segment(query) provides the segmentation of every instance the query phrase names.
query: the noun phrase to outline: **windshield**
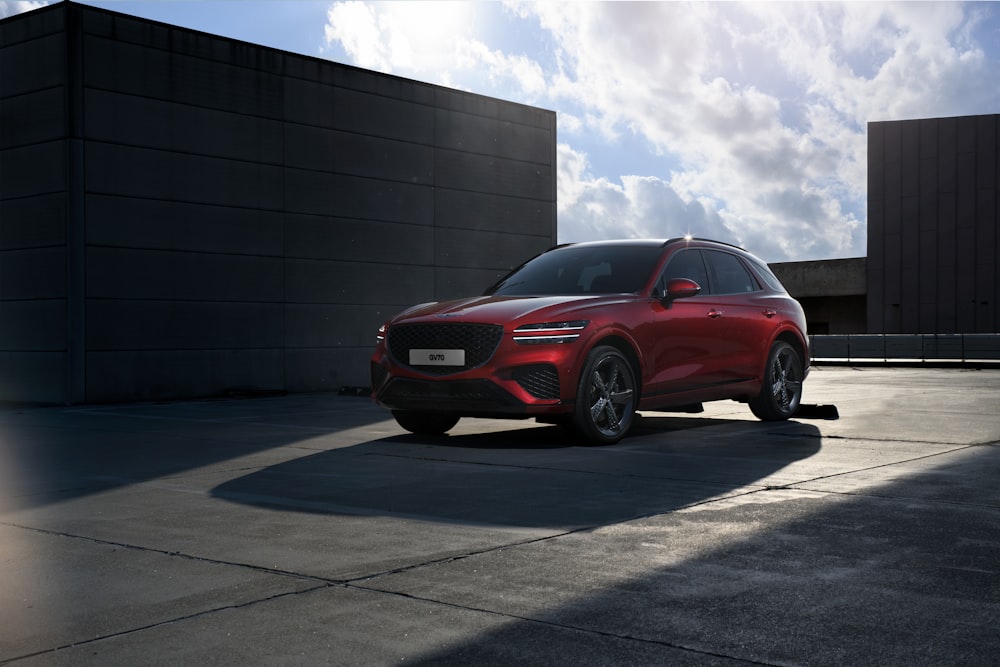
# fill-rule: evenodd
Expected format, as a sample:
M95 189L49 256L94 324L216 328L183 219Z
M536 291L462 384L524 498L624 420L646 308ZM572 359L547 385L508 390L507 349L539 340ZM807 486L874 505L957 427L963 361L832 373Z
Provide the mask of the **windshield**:
M534 296L557 295L636 293L641 289L649 278L662 254L662 248L655 246L570 246L549 251L529 261L488 290L487 294L502 296Z

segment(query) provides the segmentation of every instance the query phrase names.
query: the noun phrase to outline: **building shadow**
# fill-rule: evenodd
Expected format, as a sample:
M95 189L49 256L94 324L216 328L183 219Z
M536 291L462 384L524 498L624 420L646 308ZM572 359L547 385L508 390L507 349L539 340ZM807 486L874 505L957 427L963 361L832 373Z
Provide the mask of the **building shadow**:
M566 560L548 557L559 544L536 543L519 547L516 555L489 553L448 565L450 586L441 587L440 573L432 570L388 576L364 587L482 611L509 621L490 631L409 662L422 665L479 664L765 664L868 665L995 664L1000 646L996 628L1000 582L998 562L1000 492L994 482L1000 473L1000 447L977 446L944 455L936 467L876 486L863 474L840 485L843 490L857 484L852 493L809 493L810 483L770 489L726 503L711 503L704 508L649 517L640 527L589 534L587 558L574 559L575 577L557 576L550 570ZM470 573L497 571L500 557L507 579L488 585ZM560 589L544 591L547 581L560 581Z
M221 463L224 461L385 421L389 417L366 398L346 398L332 394L321 394L128 404L63 408L7 408L0 411L0 509L13 510L42 506Z

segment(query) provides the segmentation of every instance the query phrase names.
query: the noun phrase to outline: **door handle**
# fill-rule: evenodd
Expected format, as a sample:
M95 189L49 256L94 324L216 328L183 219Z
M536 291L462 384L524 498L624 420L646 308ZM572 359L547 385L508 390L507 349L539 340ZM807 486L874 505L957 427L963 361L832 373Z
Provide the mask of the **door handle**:
M768 318L772 318L773 317L777 314L777 310L772 308L765 308L763 311L764 316Z
M714 319L718 319L724 315L724 311L715 309L714 308L708 311L708 317Z

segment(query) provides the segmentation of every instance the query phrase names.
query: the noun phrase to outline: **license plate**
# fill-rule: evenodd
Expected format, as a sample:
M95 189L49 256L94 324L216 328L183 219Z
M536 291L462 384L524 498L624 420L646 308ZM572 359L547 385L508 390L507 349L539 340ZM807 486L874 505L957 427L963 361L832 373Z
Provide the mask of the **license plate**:
M409 358L410 365L453 366L463 366L465 363L465 349L410 349Z

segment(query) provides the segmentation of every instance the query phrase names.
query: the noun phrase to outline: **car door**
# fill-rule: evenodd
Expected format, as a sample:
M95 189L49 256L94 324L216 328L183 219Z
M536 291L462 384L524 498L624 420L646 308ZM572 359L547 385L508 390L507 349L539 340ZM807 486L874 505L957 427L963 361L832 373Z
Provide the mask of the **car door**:
M754 292L761 292L760 286L736 255L714 250L690 248L679 251L668 262L658 283L660 292L672 278L689 278L703 287L698 295L665 303L657 299L650 300L650 320L643 343L647 360L647 398L663 397L667 402L672 394L717 388L724 394L725 386L754 376L755 343L752 339L755 319L758 314L748 303Z
M650 299L650 311L647 323L644 327L641 343L646 361L644 375L647 379L645 394L647 400L662 397L668 402L670 395L697 389L716 381L711 338L715 323L706 315L712 304L709 275L700 249L690 248L678 251L668 261L660 277L655 298ZM668 282L676 278L684 278L695 281L702 289L698 295L666 302L660 299Z
M710 334L712 339L713 376L716 382L723 384L742 381L758 376L760 372L758 365L763 365L762 351L767 345L767 321L756 299L764 290L739 256L725 251L705 249L702 253L707 266L712 287L712 304L708 315L715 325Z

